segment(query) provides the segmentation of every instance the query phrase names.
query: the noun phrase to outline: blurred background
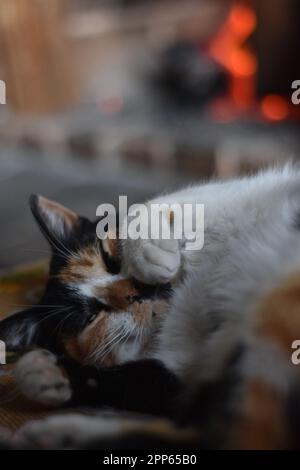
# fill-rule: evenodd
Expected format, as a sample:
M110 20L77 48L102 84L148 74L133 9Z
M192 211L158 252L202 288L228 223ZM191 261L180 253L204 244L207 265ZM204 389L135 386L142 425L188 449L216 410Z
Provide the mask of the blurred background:
M30 193L39 193L57 200L86 215L94 218L97 205L103 202L117 202L119 195L128 194L129 202L142 201L161 191L173 190L187 183L213 177L225 179L292 158L297 161L300 151L300 106L291 104L292 82L300 78L300 0L0 0L0 79L6 82L6 105L0 105L0 272L21 263L33 261L46 256L47 247L30 215L27 202Z

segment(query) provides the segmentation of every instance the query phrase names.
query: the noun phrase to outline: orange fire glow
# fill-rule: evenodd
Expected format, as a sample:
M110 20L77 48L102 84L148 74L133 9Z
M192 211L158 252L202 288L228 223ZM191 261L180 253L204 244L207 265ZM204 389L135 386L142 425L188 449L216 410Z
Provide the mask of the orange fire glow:
M234 33L236 37L239 37L241 41L246 40L254 30L256 26L256 16L254 12L248 6L242 5L235 5L230 12L228 20L228 23L231 29Z
M232 72L234 76L242 77L246 77L253 76L257 69L257 61L254 55L249 50L233 50L229 58L230 66Z
M210 43L209 48L209 52L214 59L223 66L229 72L230 86L229 85L231 102L238 108L242 109L252 104L255 99L255 77L257 69L257 60L253 52L245 43L256 27L257 21L255 13L249 6L241 4L234 4L231 8L226 21L219 32Z
M263 116L269 120L274 121L280 121L284 119L288 116L289 112L289 107L285 99L278 95L268 95L263 98L261 102L261 111Z
M256 95L256 78L258 63L256 56L247 42L251 34L255 31L257 24L257 18L254 10L250 5L241 3L242 0L237 0L231 7L224 23L222 27L209 44L208 53L221 65L227 70L229 78L229 92L227 96L218 99L211 105L210 110L215 120L226 122L238 118L240 114L247 110L255 110L259 109L261 115L265 120L277 122L296 115L295 107L291 107L289 102L284 98L279 95L270 94L259 100Z

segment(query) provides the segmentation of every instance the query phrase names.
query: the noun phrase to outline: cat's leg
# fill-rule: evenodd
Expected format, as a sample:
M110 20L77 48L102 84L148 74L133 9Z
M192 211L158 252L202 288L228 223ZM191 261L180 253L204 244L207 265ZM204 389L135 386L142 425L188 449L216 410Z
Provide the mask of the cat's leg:
M55 415L42 420L30 421L21 427L14 436L12 441L15 447L27 448L50 449L62 449L83 447L94 440L100 440L106 438L111 438L116 435L121 431L121 420L111 418L96 416L89 416L73 413L75 414Z
M165 368L161 362L149 359L125 363L124 364L101 369L88 366L81 366L76 363L63 360L62 365L70 380L72 391L72 397L69 404L76 405L109 406L118 409L166 416L172 414L176 399L182 388L182 384L179 380L172 372Z
M105 414L90 416L75 414L54 416L38 421L31 421L21 427L14 437L13 442L16 447L40 449L92 449L96 450L147 449L166 450L199 448L201 441L201 434L192 428L179 427L171 421L163 419L148 418L142 420L135 417L118 417Z
M165 368L160 362L152 360L146 360L131 362L108 368L100 369L89 366L84 366L66 359L61 360L58 366L56 357L50 353L42 350L37 350L24 355L17 365L15 373L17 384L24 395L31 400L48 405L63 406L110 406L118 409L163 415L171 414L174 401L181 389L181 384L175 375Z

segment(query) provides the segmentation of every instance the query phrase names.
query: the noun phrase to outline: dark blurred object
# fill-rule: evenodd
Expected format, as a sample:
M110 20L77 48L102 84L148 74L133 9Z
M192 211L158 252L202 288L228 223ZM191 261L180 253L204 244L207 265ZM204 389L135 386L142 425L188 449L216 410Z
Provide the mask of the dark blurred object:
M254 43L258 60L258 74L257 83L259 96L274 93L290 98L292 82L300 77L300 33L299 29L300 25L300 4L299 0L254 0L252 3L255 8L258 21L254 39Z
M139 138L141 139L135 139L131 140L123 145L121 149L121 154L125 162L129 165L137 165L145 167L151 167L153 164L153 156L150 149L148 144L147 139Z
M178 145L174 155L175 161L175 166L178 171L186 173L192 175L196 174L206 178L210 178L214 175L215 171L215 156L213 152L206 149L206 151L203 149L201 150L195 146L187 145Z
M92 160L96 159L97 155L98 155L97 148L94 137L92 133L86 133L80 133L71 135L68 139L68 146L71 153L74 157L85 160Z
M163 51L158 59L158 67L154 79L156 85L161 92L167 97L178 104L186 106L201 106L208 102L217 95L225 92L227 85L227 78L223 68L215 61L206 55L201 53L196 45L186 42L178 41Z

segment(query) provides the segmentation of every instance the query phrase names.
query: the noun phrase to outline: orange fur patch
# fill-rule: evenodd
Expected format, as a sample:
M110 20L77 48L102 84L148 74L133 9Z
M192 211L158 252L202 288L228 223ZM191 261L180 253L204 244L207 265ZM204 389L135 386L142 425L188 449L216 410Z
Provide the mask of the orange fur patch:
M196 445L201 442L201 434L197 431L191 428L181 427L176 426L176 424L171 421L162 419L157 419L149 420L141 423L130 420L128 422L124 421L122 425L121 431L126 433L127 436L131 432L140 434L158 439L165 439L174 443L174 445L178 444L191 446L191 442Z
M65 346L66 350L72 358L81 363L85 363L89 362L90 357L100 344L104 344L107 333L107 315L104 311L98 315L96 320L83 331L79 337L69 339L65 342ZM100 364L104 366L109 366L113 364L113 358L112 353L105 355L104 361ZM91 362L95 363L96 358Z
M134 303L131 308L132 312L132 314L137 324L141 326L147 323L152 317L153 308L152 307L152 303L148 301L146 301L142 303Z
M229 448L245 450L264 450L281 449L285 447L285 438L286 432L283 405L283 398L278 391L271 386L258 380L252 380L247 386L241 411L241 418L233 423L233 431L231 432Z
M108 238L102 241L103 248L105 252L109 254L111 257L116 258L120 257L120 244L119 240L111 238L108 237Z
M138 295L139 293L130 280L119 280L106 287L105 292L105 296L109 305L115 310L123 310L127 309L131 302L131 298Z
M87 247L76 253L76 255L70 258L67 265L62 269L59 275L60 280L64 283L70 283L86 281L87 283L89 278L99 277L103 274L107 272L106 267L102 259L97 250L95 246L90 246L92 247Z
M285 354L291 355L291 345L294 340L300 339L300 272L288 278L279 288L278 288L266 296L261 302L257 310L255 328L255 332L259 335L270 339L278 345Z

